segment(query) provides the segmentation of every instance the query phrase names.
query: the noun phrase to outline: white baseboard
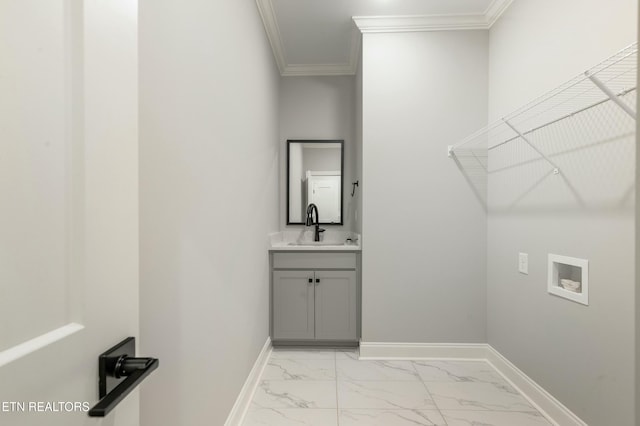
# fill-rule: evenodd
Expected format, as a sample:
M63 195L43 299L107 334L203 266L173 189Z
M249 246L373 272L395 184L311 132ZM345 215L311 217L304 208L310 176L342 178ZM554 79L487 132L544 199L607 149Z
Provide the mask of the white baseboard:
M270 338L267 339L252 368L242 388L230 413L225 423L225 426L237 426L241 425L247 410L250 404L259 381L264 369L268 362L272 350L272 346Z
M491 346L487 344L435 344L413 343L392 343L360 342L360 360L400 360L423 359L460 360L483 360L488 362L516 389L555 426L588 426L581 419Z
M406 360L415 359L482 359L486 358L487 344L463 344L411 343L392 343L360 342L360 359L366 360L369 359Z
M527 375L491 346L487 344L487 349L486 360L500 373L504 376L507 381L528 399L530 403L536 407L549 421L558 426L562 425L581 426L587 426L587 424Z

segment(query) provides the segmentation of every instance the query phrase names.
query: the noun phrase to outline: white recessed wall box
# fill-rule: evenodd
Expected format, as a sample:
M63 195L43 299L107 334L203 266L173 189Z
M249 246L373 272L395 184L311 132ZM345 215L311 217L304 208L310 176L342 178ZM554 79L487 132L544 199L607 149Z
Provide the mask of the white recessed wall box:
M588 305L588 260L558 255L552 254L548 254L548 292L555 295L586 305Z

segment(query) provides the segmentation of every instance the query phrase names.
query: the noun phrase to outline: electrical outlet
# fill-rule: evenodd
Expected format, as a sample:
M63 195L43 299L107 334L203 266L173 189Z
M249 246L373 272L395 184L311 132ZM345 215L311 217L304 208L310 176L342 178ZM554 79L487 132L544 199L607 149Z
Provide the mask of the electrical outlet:
M523 274L528 274L528 254L526 253L519 253L519 262L518 264L519 272Z

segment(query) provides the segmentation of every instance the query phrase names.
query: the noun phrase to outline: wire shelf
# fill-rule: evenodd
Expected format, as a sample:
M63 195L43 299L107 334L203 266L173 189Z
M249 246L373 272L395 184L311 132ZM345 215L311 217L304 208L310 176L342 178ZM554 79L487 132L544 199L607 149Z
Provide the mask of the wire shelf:
M553 90L539 97L512 113L469 136L460 142L449 147L449 155L461 158L471 155L476 158L482 156L481 151L487 152L517 140L525 142L542 158L548 161L558 174L558 167L548 155L553 148L546 144L540 144L540 137L548 133L550 128L558 129L566 121L584 121L584 117L592 117L594 113L612 105L616 108L616 113L624 116L618 120L624 124L617 126L610 122L603 131L611 133L598 135L603 139L628 132L635 119L637 74L637 43L634 43L604 61Z

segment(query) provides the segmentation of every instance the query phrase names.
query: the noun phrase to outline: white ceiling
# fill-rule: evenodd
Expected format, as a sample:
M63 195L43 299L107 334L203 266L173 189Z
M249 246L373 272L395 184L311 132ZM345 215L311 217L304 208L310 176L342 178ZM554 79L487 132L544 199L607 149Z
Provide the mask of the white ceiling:
M360 42L360 32L426 31L462 29L488 29L513 0L256 0L279 68L282 75L342 75L355 74Z

